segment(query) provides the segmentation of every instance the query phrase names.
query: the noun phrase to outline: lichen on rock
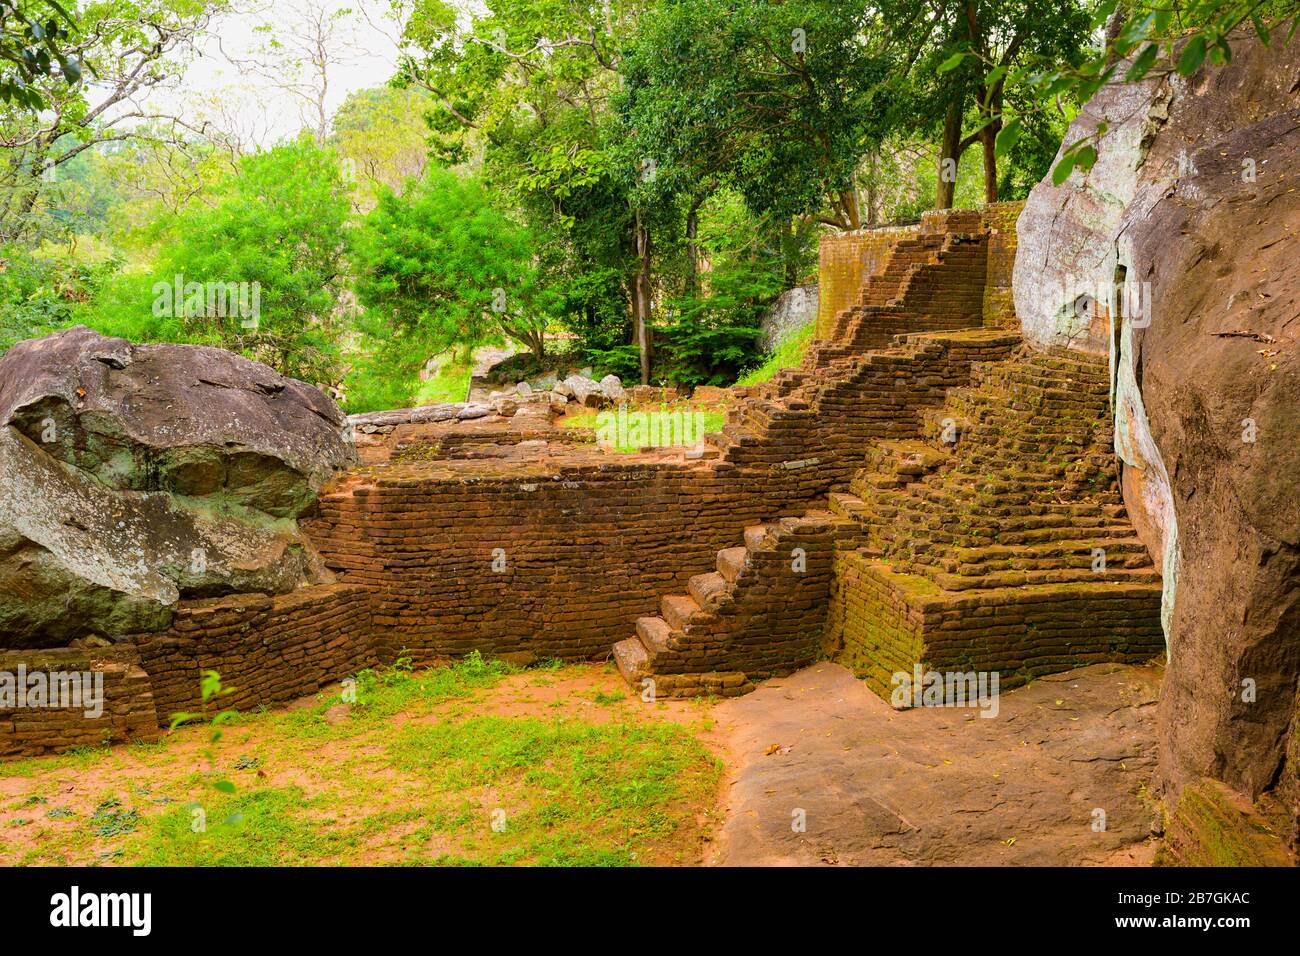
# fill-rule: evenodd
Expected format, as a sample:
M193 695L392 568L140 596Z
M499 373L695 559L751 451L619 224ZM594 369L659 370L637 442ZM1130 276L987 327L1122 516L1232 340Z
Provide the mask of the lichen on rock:
M325 394L252 361L212 347L132 344L79 327L16 345L0 361L0 648L57 647L86 637L113 638L165 628L179 599L243 592L285 593L305 583L328 580L327 571L297 528L297 518L310 513L322 483L356 458L340 411Z

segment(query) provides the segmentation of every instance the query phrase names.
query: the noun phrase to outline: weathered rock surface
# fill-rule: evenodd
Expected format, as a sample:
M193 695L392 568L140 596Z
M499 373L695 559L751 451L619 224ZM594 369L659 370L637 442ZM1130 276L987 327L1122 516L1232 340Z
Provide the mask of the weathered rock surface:
M627 394L618 376L610 374L602 378L598 384L604 397L611 402L616 403L625 400Z
M786 339L798 333L808 325L816 322L819 309L819 287L816 282L792 288L781 294L766 312L760 322L759 348L765 352L773 351Z
M1015 275L1016 306L1025 336L1038 343L1110 352L1116 424L1126 503L1139 531L1164 565L1169 666L1161 703L1161 772L1173 800L1182 784L1204 777L1219 779L1254 798L1279 780L1300 675L1300 419L1300 374L1295 347L1300 328L1300 266L1293 250L1300 212L1300 45L1263 47L1252 37L1239 39L1231 65L1104 91L1090 102L1065 139L1070 143L1108 121L1097 165L1058 188L1044 182L1033 191L1020 221ZM1113 282L1119 290L1112 302L1096 292Z
M0 421L37 443L44 452L119 490L160 491L189 496L213 496L278 517L295 517L312 504L316 486L352 460L352 448L340 438L344 420L337 406L318 389L283 376L258 363L216 348L181 345L136 345L77 327L47 337L16 344L0 361Z
M1076 865L1148 862L1154 851L1148 844L1154 812L1139 794L1155 762L1155 702L1159 685L1158 667L1098 665L1042 678L1023 688L1001 693L997 718L983 719L976 709L929 707L897 712L839 665L823 662L784 678L764 682L754 693L722 703L713 713L730 746L732 767L727 816L712 861L722 865ZM1094 828L1098 807L1106 810L1105 830ZM803 831L791 825L797 810L803 810Z
M300 536L295 518L311 509L320 484L355 457L340 410L318 390L223 350L189 346L135 345L78 328L15 346L0 362L0 648L56 647L90 636L111 638L165 628L178 598L255 591L282 593L327 576L309 544Z
M599 383L584 375L575 374L567 377L555 387L555 391L570 397L579 404L588 407L598 407L606 401L606 397Z

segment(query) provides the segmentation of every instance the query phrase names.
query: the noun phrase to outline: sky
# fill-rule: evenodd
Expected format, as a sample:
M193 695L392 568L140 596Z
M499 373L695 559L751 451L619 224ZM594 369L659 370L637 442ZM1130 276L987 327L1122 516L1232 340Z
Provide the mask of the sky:
M177 109L192 120L207 120L233 133L249 145L267 146L315 122L298 97L284 89L282 81L266 74L273 57L257 56L269 36L257 27L269 24L282 43L293 44L295 35L303 35L307 10L334 12L347 8L355 12L337 22L331 46L339 51L340 61L328 69L327 112L332 115L351 91L384 84L395 72L398 54L396 25L383 17L389 9L388 0L273 0L250 12L253 2L238 3L244 12L227 14L212 23L212 35L202 39L192 57L187 57L183 81L171 90L153 92L148 105L165 110Z

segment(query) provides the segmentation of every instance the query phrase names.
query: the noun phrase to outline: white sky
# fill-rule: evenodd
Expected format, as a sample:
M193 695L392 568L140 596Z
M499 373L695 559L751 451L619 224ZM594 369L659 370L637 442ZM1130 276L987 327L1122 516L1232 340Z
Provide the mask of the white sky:
M342 60L329 68L326 107L331 116L351 91L384 84L396 71L398 26L384 18L390 8L388 0L273 0L261 4L260 10L247 11L258 0L236 0L245 12L226 14L212 24L213 36L203 38L177 89L153 92L148 104L166 110L179 108L195 119L208 119L250 143L264 146L295 133L305 125L315 125L311 114L303 112L304 102L261 71L235 65L231 59L256 59L267 65L275 60L257 54L267 36L255 28L267 23L289 43L293 34L302 32L303 11L313 8L329 10L350 9L354 12L339 25L334 45ZM314 84L305 72L300 80Z

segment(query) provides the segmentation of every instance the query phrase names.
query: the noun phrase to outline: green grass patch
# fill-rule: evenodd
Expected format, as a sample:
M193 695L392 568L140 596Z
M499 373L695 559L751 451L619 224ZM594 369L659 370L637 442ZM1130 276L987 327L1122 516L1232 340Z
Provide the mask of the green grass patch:
M594 435L598 428L610 419L600 419L601 415L615 415L614 410L603 412L590 412L568 417L562 423L564 427L592 431ZM712 410L702 412L703 417L702 435L721 431L726 422L727 412ZM696 410L688 407L670 408L661 406L652 408L630 408L630 412L658 413L667 415L679 412L683 415L693 414ZM614 447L617 452L626 454L637 453L641 446L619 441Z
M472 364L450 364L441 368L429 379L420 383L415 398L417 405L456 403L465 401L469 390L472 371Z
M625 865L639 863L649 840L667 837L686 823L679 808L707 802L721 772L718 763L686 729L676 724L627 725L615 723L594 725L575 720L489 717L472 717L465 720L405 729L389 746L395 766L422 776L432 792L457 793L488 786L494 799L469 814L445 816L440 821L474 857L493 864L570 865Z
M569 679L568 666L550 661L529 672L474 654L451 665L416 672L406 663L360 673L337 695L320 695L309 706L238 714L222 725L223 737L210 748L195 749L208 728L182 728L149 747L116 747L36 760L24 770L34 785L0 809L0 826L30 837L0 858L10 865L270 866L275 865L628 865L698 861L704 824L714 802L721 766L697 738L698 727L653 719L620 689L584 683L581 691L545 704L545 716L514 716L517 694L528 700L530 688ZM65 785L84 769L96 783L79 793ZM509 689L497 686L517 674Z
M762 384L770 380L782 369L799 367L814 337L816 324L814 320L785 338L761 365L743 374L737 381L736 385L747 386Z

